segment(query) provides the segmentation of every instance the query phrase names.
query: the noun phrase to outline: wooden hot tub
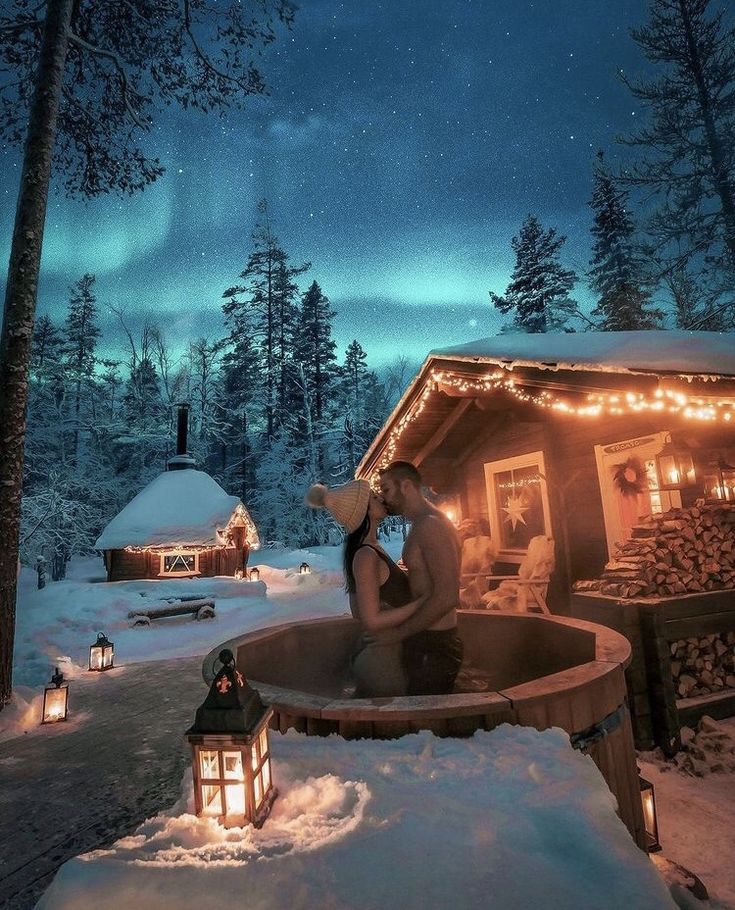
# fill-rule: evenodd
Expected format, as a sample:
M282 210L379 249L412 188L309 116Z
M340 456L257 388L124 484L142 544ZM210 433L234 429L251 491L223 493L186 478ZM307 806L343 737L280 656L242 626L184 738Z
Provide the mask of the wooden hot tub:
M338 734L347 738L392 738L427 729L440 736L465 736L506 723L530 726L542 730L555 725L573 736L585 732L591 740L585 751L593 758L618 801L619 814L640 847L645 848L645 834L624 674L632 654L627 638L604 626L558 616L462 611L458 613L459 631L465 646L465 662L482 673L489 691L455 693L450 695L363 699L345 697L345 688L349 681L349 658L360 630L351 616L294 622L249 633L219 645L204 660L203 675L210 684L216 659L221 647L229 647L236 656L237 666L274 710L273 727L283 732L290 728L311 735Z

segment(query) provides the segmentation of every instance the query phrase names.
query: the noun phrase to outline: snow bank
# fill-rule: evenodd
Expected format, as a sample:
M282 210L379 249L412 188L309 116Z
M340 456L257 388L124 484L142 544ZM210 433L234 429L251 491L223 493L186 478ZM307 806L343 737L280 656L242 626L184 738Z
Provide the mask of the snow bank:
M38 905L39 910L77 910L84 907L134 908L160 906L199 910L204 906L246 906L252 910L308 910L470 908L570 910L575 907L599 910L670 910L675 906L654 867L636 847L614 812L613 798L591 759L573 751L564 732L505 726L466 740L437 739L427 732L389 742L307 737L292 733L273 737L274 776L281 793L264 828L224 829L213 822L191 816L191 780L185 782L187 795L174 809L144 823L135 833L110 847L66 862Z

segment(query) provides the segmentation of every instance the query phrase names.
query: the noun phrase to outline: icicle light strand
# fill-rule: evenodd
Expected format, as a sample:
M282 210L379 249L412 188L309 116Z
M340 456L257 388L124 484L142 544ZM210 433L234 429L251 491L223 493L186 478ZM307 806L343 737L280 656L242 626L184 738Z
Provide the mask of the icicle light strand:
M659 412L682 416L688 419L704 422L735 421L735 399L709 399L692 397L671 390L657 389L651 397L635 392L602 392L588 393L584 404L574 404L547 391L531 392L501 370L482 376L472 377L447 371L432 371L421 393L412 406L400 419L391 431L382 457L377 467L378 472L394 459L398 443L406 428L421 415L431 394L443 386L462 392L483 393L501 390L511 394L516 400L550 410L581 417L595 417L602 414L621 415L648 412Z

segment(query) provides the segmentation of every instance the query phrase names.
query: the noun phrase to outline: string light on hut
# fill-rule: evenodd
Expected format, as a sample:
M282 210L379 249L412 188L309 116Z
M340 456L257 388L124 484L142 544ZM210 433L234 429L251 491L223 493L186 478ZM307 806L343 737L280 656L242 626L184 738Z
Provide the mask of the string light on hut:
M104 632L99 632L96 641L90 646L89 663L89 671L105 671L113 668L114 656L114 646L112 642L108 640Z
M64 683L63 672L62 674L57 666L48 686L44 690L41 724L54 723L67 720L68 712L68 684Z
M250 823L259 828L263 824L277 795L272 778L268 727L273 711L263 705L259 696L236 667L232 650L222 649L218 658L222 666L213 681L206 699L197 711L194 724L185 734L191 746L196 815L217 818L225 827L240 826Z

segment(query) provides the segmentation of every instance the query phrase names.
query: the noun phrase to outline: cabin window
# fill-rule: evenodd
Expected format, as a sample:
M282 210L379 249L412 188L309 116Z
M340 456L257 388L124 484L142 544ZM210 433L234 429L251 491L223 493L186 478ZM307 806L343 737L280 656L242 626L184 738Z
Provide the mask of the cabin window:
M160 575L170 576L199 574L199 561L197 552L177 552L161 553Z
M484 464L492 536L500 551L509 554L522 554L527 550L530 539L538 535L552 536L544 460L542 451Z

